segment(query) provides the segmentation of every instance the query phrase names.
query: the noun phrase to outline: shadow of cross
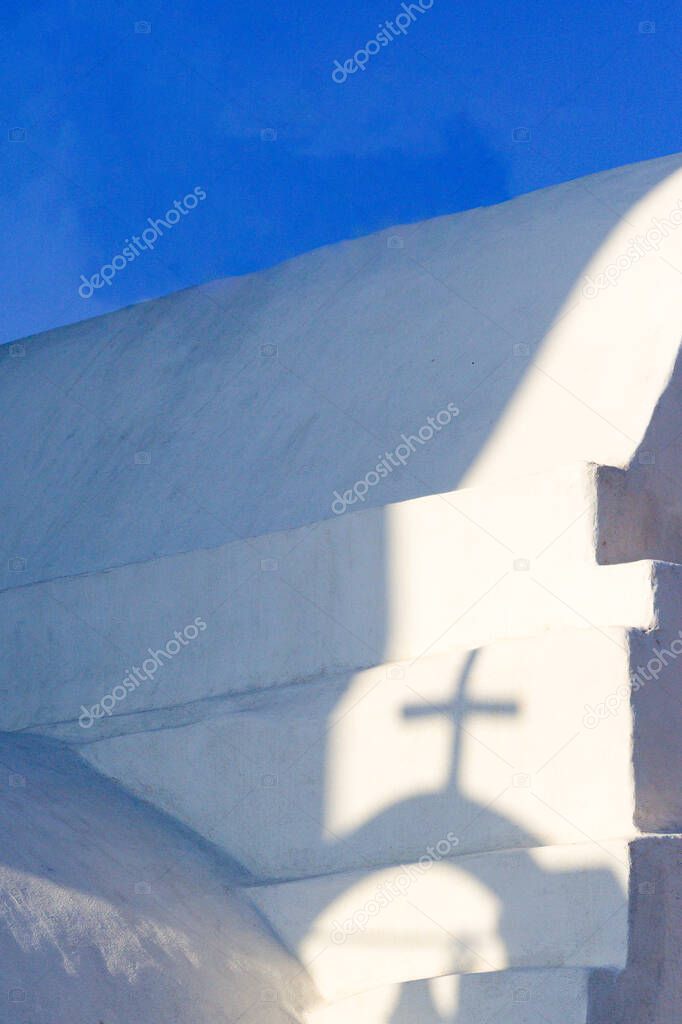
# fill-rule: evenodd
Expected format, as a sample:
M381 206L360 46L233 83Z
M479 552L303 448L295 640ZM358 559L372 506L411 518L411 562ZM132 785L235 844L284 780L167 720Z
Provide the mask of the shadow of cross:
M484 806L463 793L462 752L464 737L469 736L478 743L484 742L466 729L465 721L472 715L510 716L518 713L521 705L515 701L491 702L474 700L470 696L472 668L477 652L471 652L461 674L459 684L452 700L437 705L413 690L420 703L403 707L402 718L410 719L439 714L453 720L453 745L449 779L439 791L408 800L412 817L444 835L444 826L455 825L458 840L477 822L480 830L476 853L495 852L496 848L488 843L490 835L505 836L504 848L515 851L523 884L510 886L510 874L499 869L499 860L494 856L461 857L460 868L488 889L497 902L496 938L509 966L527 964L529 939L539 928L545 929L541 909L546 904L553 908L547 927L559 945L563 940L562 916L571 914L573 906L586 906L586 894L602 909L597 928L591 922L571 957L612 921L615 915L624 909L624 896L621 884L609 866L570 868L548 872L529 852L543 844L542 837L526 830L523 825L493 809L494 799ZM457 975L457 1010L445 1017L438 1010L428 978L419 979L419 986L403 984L398 1001L387 1024L401 1024L419 1019L420 1024L470 1024L481 1019L481 988L475 983L476 971L466 966L466 951L478 958L473 939L448 932L453 940L453 975ZM544 958L536 966L547 966L555 961ZM540 1011L534 1015L548 1022L549 1018ZM529 905L536 908L537 918L529 912ZM500 754L487 747L497 757L508 763ZM498 970L491 964L487 964L488 970Z
M435 704L421 696L421 704L408 706L403 709L403 717L409 719L439 714L451 717L454 725L452 755L448 783L445 788L450 790L450 786L456 786L461 768L463 734L470 735L463 723L466 716L477 714L500 715L509 716L519 713L519 704L514 701L496 703L469 699L468 692L473 665L477 652L472 650L462 671L459 684L452 700L442 704Z
M453 808L453 795L461 825L466 822L464 831L483 815L500 820L489 808L473 803L461 793L459 783L464 735L470 735L464 723L469 716L480 714L500 716L510 716L518 713L519 705L516 701L496 702L474 700L469 695L473 664L478 652L472 650L463 668L452 700L437 705L413 690L421 703L403 707L403 719L413 719L436 715L445 715L453 722L452 753L448 779L438 793L419 797L422 814L442 822L443 816L448 820ZM423 979L402 988L400 998L388 1024L399 1024L417 1017L425 1024L454 1024L455 1020L469 1021L474 1019L474 1013L480 1013L480 1005L474 1002L470 1012L464 1007L459 1007L455 1017L444 1018L437 1009L428 980ZM495 891L494 879L483 876L479 879ZM472 870L472 861L467 859L467 870ZM506 893L499 892L500 901L504 901ZM474 952L466 943L462 943L464 949ZM415 1001L420 1005L415 1015ZM452 936L458 946L461 941ZM465 988L463 995L465 1003L467 994Z

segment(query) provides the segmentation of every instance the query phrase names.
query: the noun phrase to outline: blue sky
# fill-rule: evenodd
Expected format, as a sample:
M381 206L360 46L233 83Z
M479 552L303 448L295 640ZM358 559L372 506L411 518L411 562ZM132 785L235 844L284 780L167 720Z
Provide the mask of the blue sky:
M0 340L6 341L211 279L261 268L314 247L390 226L493 202L577 176L682 149L680 70L682 9L679 4L638 0L556 3L435 0L398 32L401 0L305 4L267 3L55 2L4 5L2 12L1 106L3 323ZM207 197L88 300L79 297L78 285L123 250L123 244L198 186ZM330 73L377 36L387 19L394 27L385 44L341 84Z

